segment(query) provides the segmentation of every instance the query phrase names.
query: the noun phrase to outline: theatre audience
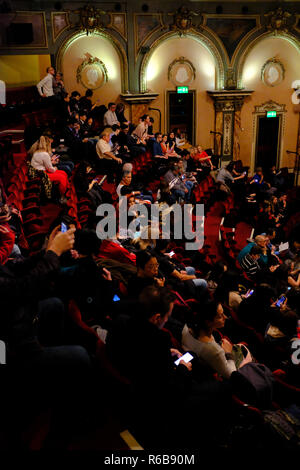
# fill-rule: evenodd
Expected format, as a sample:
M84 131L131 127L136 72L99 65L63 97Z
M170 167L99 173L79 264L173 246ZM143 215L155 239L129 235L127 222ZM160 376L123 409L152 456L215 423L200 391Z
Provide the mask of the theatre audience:
M8 364L25 368L72 367L93 371L100 381L109 379L112 369L130 383L132 395L141 411L138 420L161 425L158 433L162 442L166 429L171 444L190 446L190 437L183 436L187 418L191 417L206 430L205 443L220 445L230 423L232 397L229 378L253 358L248 350L239 344L233 344L223 333L243 341L247 327L263 338L268 351L265 356L254 342L248 346L252 354L259 352L259 361L271 364L269 351L277 352L274 364L278 367L291 358L291 342L296 338L299 318L300 256L300 240L296 221L290 233L286 228L297 205L279 170L273 169L266 178L259 167L248 182L247 168L232 162L219 170L215 182L210 174L213 167L210 155L199 146L195 149L182 138L180 128L165 135L159 129L154 136L150 116L145 113L138 123L130 123L124 114L124 104L109 103L103 121L98 100L92 104L93 91L87 90L82 98L76 90L67 96L61 76L49 70L48 76L37 85L43 96L51 96L51 86L61 102L56 122L30 132L33 144L28 153L35 178L29 181L21 166L13 173L19 177L10 180L11 162L5 166L1 162L0 199L0 337L8 346ZM205 245L194 253L185 250L182 239L176 240L176 231L181 223L172 212L177 201L182 215L182 205L191 201L194 205L205 202L206 216L214 205L236 225L245 217L243 208L252 205L256 209L246 214L256 237L243 243L235 241L234 234L212 248L209 233ZM40 199L41 173L59 188L62 206L50 196L53 206ZM142 202L145 213L131 212L125 229L118 221L120 196L125 196L125 209ZM115 217L108 216L107 223L115 223L115 233L105 233L104 218L96 209L104 203L114 205ZM151 212L151 204L157 203L161 213L156 219ZM45 241L45 234L55 217L58 213L57 223ZM189 351L194 359L187 363L180 359L185 351ZM198 434L193 432L192 441L196 447L199 443ZM276 305L283 294L287 298L281 307ZM170 221L168 238L162 236ZM222 202L217 199L218 189L222 190ZM280 248L282 242L289 243L285 251ZM296 374L291 374L293 383L297 383ZM110 372L104 375L104 362Z

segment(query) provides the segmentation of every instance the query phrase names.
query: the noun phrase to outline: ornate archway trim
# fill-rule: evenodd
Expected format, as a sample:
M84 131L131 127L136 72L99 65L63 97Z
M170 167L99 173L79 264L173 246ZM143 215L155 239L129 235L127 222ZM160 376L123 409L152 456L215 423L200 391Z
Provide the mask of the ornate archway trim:
M224 65L221 54L215 44L208 38L204 35L197 31L192 30L184 36L184 37L193 39L198 42L204 47L211 53L215 61L216 67L216 78L215 80L217 89L221 89L224 85L224 75L225 77ZM142 93L146 92L147 88L146 70L153 53L161 44L170 39L178 38L178 32L168 32L156 39L150 46L150 50L144 57L141 64L140 69L140 89Z
M235 15L225 14L221 15L211 14L203 14L204 21L203 22L202 29L206 31L213 36L215 40L220 44L220 46L224 51L228 66L233 66L235 58L243 44L248 40L250 36L251 36L261 29L261 24L260 15L250 15L246 17L243 15ZM256 26L251 30L247 33L243 37L240 41L233 54L231 60L230 59L226 48L218 34L207 25L207 20L211 18L214 19L256 19Z
M295 36L289 33L277 33L275 37L273 32L265 32L254 39L243 48L241 47L239 50L239 57L236 57L236 61L237 63L236 67L237 73L237 84L238 88L242 88L242 75L245 62L249 54L256 45L260 42L264 40L269 38L274 37L288 41L292 45L297 49L300 55L300 43L299 39Z
M115 38L111 35L104 31L97 31L91 34L108 40L112 44L116 51L120 60L121 74L121 84L122 92L125 92L128 88L128 65L127 56L120 42ZM56 66L57 70L61 70L62 66L62 59L68 47L76 40L81 37L86 37L86 32L79 32L75 33L73 32L67 37L59 48L57 52L56 59Z

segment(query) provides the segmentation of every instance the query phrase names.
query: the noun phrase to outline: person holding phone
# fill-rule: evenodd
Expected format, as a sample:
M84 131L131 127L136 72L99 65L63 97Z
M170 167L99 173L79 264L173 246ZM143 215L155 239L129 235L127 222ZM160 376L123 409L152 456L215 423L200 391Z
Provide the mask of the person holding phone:
M182 346L185 351L193 351L198 357L203 365L207 367L212 373L216 373L227 380L230 376L237 368L235 361L233 345L228 339L223 338L221 344L217 343L213 334L216 329L222 329L227 318L224 313L221 303L213 301L208 301L184 327L182 333Z
M230 407L230 395L227 384L208 378L204 380L202 375L194 371L193 363L197 358L192 361L186 362L182 359L182 353L173 347L170 333L165 328L172 314L174 298L168 289L154 286L149 286L140 293L138 307L135 315L128 317L120 315L115 319L106 339L106 351L111 361L124 376L130 379L135 395L135 407L138 411L138 419L147 422L147 428L155 429L154 436L159 444L163 442L165 446L172 445L195 445L199 438L198 433L186 433L186 424L191 418L205 429L205 436L201 434L201 446L204 441L211 442L222 424L228 422L226 414ZM178 367L174 362L180 358ZM216 430L216 419L219 424Z

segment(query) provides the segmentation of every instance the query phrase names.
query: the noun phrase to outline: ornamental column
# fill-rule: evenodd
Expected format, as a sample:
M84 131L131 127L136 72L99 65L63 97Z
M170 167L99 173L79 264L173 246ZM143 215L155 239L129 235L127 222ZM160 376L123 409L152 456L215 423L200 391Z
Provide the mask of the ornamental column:
M159 95L158 93L152 93L126 93L120 95L121 99L130 105L130 121L137 123L139 118L143 115L149 113L149 107L151 104Z
M249 97L254 91L236 90L222 90L220 91L207 91L207 93L214 102L215 112L215 121L216 141L217 150L215 149L216 153L222 157L222 161L239 160L240 158L240 146L239 135L241 131L241 111L245 98Z

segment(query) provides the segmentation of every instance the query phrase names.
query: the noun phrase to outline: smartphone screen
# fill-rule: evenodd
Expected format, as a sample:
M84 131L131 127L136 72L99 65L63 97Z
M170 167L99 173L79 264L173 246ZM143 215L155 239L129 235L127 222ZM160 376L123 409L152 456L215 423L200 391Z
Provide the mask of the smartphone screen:
M245 296L246 296L246 298L250 297L254 292L253 288L252 290L248 290Z
M277 301L275 305L278 307L279 307L283 304L286 299L286 298L283 294Z
M170 257L173 257L175 254L174 250L173 252L172 250L169 254Z
M113 300L114 302L119 301L120 301L120 298L116 295L114 295Z
M176 366L178 366L181 360L185 360L183 361L187 363L190 362L193 358L193 356L189 353L185 353L185 354L175 361L174 362Z
M61 232L65 232L69 229L68 228L66 224L62 222L61 225Z

